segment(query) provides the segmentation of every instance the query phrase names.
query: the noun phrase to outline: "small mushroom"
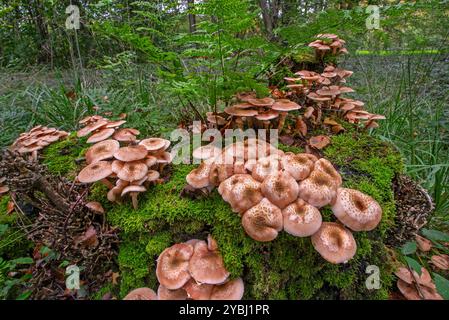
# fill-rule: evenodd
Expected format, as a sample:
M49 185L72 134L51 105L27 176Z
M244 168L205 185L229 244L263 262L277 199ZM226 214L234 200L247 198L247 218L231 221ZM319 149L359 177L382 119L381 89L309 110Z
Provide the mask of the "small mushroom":
M197 283L192 277L183 287L183 288L187 294L188 298L195 300L209 300L211 296L214 285L205 283Z
M313 170L309 177L299 183L299 197L315 207L319 208L331 203L336 197L337 190L334 179L330 176L324 172L317 170Z
M275 173L268 176L262 183L261 188L262 192L267 199L272 203L278 207L282 209L297 199L299 192L299 188L298 184L294 178L287 172L283 171L279 171Z
M89 135L90 133L103 127L108 124L108 121L104 119L100 119L96 121L86 125L86 126L80 129L77 133L77 137L81 138L82 137Z
M105 212L102 206L99 202L91 201L93 202L87 202L85 206L90 210L97 214L103 215Z
M244 284L241 278L230 280L223 284L214 286L209 300L241 300L243 296L244 292Z
M209 184L209 179L211 167L211 165L206 163L207 162L202 162L197 168L193 170L186 176L186 180L189 185L196 189L206 188Z
M279 171L281 167L280 162L280 157L277 155L273 155L265 157L259 159L252 168L251 173L252 177L257 180L257 181L262 182L270 175L275 173Z
M140 134L141 133L137 130L132 128L124 128L117 130L113 135L113 139L114 139L121 142L129 142L127 143L135 142L136 140L136 136Z
M304 153L296 154L288 152L281 158L282 168L290 174L295 180L300 181L306 179L310 174L314 167L315 163L309 156L310 155Z
M218 191L222 197L224 201L228 202L231 206L232 210L241 214L261 201L263 197L260 187L262 185L257 181L247 174L235 174L221 183L219 186Z
M78 175L78 180L82 183L92 183L97 181L101 181L104 184L110 189L114 187L109 180L105 179L112 174L112 167L110 162L104 161L97 161L97 162L90 164L81 170Z
M137 198L139 193L141 192L145 192L146 190L146 188L142 186L138 185L130 185L126 187L125 187L122 192L121 194L122 198L125 194L129 193L132 199L132 204L134 209L137 210L138 206L138 202Z
M180 289L171 290L162 285L159 285L157 294L158 296L158 300L185 300L188 298L187 293L184 289L180 288Z
M270 202L267 198L263 198L259 203L252 207L243 214L242 221L242 225L247 234L256 241L266 242L271 241L277 237L279 231L281 231L283 227L283 218L281 210L276 206Z
M124 300L158 300L158 296L157 295L152 289L148 288L139 288L133 290L126 295L123 299Z
M190 259L188 269L190 273L195 280L200 283L209 284L220 284L224 282L229 276L229 272L225 269L224 265L223 260L220 254L216 249L212 251L208 249L208 245L202 241L195 244L193 254Z
M87 143L96 143L107 139L112 136L115 131L114 129L110 128L105 128L103 129L102 129L92 135L87 139Z
M291 111L300 109L301 107L300 105L288 99L279 99L271 106L272 110L279 111L280 113L280 117L278 126L278 130L282 130L284 126L285 120L288 112Z
M102 141L90 147L87 151L85 155L86 160L87 164L94 163L98 161L107 159L112 158L115 152L119 150L120 147L119 142L111 139Z
M123 147L118 150L114 153L114 157L120 161L129 162L143 159L147 156L148 152L145 146L139 145L133 145L131 146Z
M189 272L189 262L191 260L194 250L191 244L176 244L164 250L158 257L157 262L156 275L160 284L166 288L172 290L180 289L190 280L191 276Z
M298 199L292 203L282 210L284 230L288 233L298 237L307 237L312 235L317 232L320 227L322 223L322 218L320 213L318 209L302 200L303 199Z

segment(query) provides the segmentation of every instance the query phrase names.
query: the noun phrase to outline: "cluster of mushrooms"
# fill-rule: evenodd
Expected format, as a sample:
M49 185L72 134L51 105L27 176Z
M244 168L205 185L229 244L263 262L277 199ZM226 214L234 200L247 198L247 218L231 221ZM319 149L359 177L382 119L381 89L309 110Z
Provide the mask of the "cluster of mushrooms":
M359 191L341 187L342 179L340 175L330 162L324 158L318 159L313 155L305 153L296 154L289 152L285 153L267 142L259 139L248 139L243 142L237 142L222 149L212 145L203 146L195 150L193 156L203 160L199 167L191 171L186 178L188 184L193 188L206 188L210 190L215 187L224 200L230 204L233 211L241 215L242 226L247 234L256 241L273 241L282 229L297 237L311 237L314 248L330 263L343 263L352 258L356 251L356 243L352 234L346 227L354 231L366 231L373 230L381 220L382 210L379 204L371 197ZM318 208L330 205L335 216L340 222L323 222Z
M58 130L54 128L50 128L40 125L38 125L31 129L30 131L22 133L19 136L13 143L10 147L11 150L17 152L22 155L31 154L31 159L37 160L38 155L38 151L51 144L59 140L68 136L68 133L64 131Z
M140 288L132 291L123 299L130 300L239 300L242 298L244 291L244 284L241 278L230 280L229 273L225 268L222 258L218 250L218 246L215 240L209 235L207 241L192 239L183 243L178 243L164 250L158 257L156 273L158 281L160 283L157 294L152 290L148 288Z
M93 183L99 181L106 185L109 189L107 197L110 202L120 202L124 196L129 195L132 200L133 207L137 210L139 193L146 192L151 185L162 182L160 178L163 168L173 160L168 150L171 141L160 138L148 138L141 140L136 139L139 133L136 129L128 128L116 129L127 121L123 120L110 121L100 116L90 116L81 121L85 126L78 131L78 136L82 137L92 133L87 142L96 143L88 149L85 155L87 166L80 171L77 178L80 183Z
M327 54L335 55L346 54L348 53L347 49L344 46L346 42L342 39L340 39L337 35L328 33L326 34L319 34L315 36L316 40L307 45L315 50L315 54L317 58L321 59Z

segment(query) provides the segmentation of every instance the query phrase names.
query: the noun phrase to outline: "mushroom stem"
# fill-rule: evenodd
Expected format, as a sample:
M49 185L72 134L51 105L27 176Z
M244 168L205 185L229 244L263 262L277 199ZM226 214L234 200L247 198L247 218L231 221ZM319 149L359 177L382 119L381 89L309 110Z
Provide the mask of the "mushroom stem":
M138 197L138 192L131 192L130 194L132 201L133 208L136 210L138 209L138 202L137 195Z
M253 117L247 117L247 121L248 125L249 128L253 128L254 126L254 124Z
M268 121L263 121L263 125L264 129L268 131L270 126L270 121L266 120Z
M243 121L241 117L236 117L235 122L235 123L237 126L237 128L243 130Z
M38 157L37 150L33 150L31 154L32 158L33 161L37 161L38 159Z
M111 189L115 186L106 178L105 178L101 180L100 179L101 183L102 183L109 189Z
M287 116L287 112L281 112L280 115L278 126L278 130L281 131L283 129L285 122L285 120Z

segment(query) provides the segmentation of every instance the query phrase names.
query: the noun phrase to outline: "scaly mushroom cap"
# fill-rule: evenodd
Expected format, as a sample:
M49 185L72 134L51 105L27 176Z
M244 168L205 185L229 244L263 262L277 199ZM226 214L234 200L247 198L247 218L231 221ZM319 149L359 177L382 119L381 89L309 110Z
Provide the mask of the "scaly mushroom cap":
M250 175L246 174L235 174L221 183L219 186L218 191L222 197L224 201L228 202L231 205L233 212L237 212L241 214L258 203L262 200L263 196L261 192L261 183L253 179Z
M119 142L115 140L110 139L98 143L90 147L87 151L85 155L86 161L89 164L94 163L98 161L108 159L113 157L114 153L118 151L120 147Z
M209 177L209 183L214 186L219 186L221 182L225 181L228 178L234 174L233 170L234 166L231 164L217 163L213 163L211 166Z
M328 175L333 179L334 183L337 188L341 186L342 182L342 180L341 176L338 172L334 167L331 162L326 159L322 158L317 161L316 161L314 166L314 170L322 171Z
M299 187L297 181L287 172L283 171L279 171L275 173L268 176L262 183L261 188L262 192L267 199L271 202L278 207L282 209L294 201L298 198L299 191Z
M252 177L258 181L262 182L270 175L275 173L279 171L281 167L280 164L280 157L277 155L273 155L262 158L260 158L252 168L251 173Z
M193 156L195 159L199 159L204 160L217 157L221 154L221 149L211 144L208 145L204 146L198 148L193 151Z
M269 97L265 97L260 99L254 98L247 99L246 103L247 102L255 106L260 107L267 107L272 106L275 101L275 100Z
M182 289L171 290L162 285L159 285L157 295L158 293L158 300L185 300L188 298L187 293L184 289L180 288Z
M189 298L195 300L210 300L210 299L214 285L205 283L197 283L192 277L183 287Z
M158 300L158 296L157 295L152 289L148 288L139 288L133 290L126 295L123 299L124 300Z
M371 197L357 190L344 188L339 188L337 191L337 196L332 208L333 213L341 222L354 231L369 231L374 229L378 225L381 220L382 214L382 210L379 204Z
M102 119L95 122L91 123L80 129L77 133L77 137L81 138L82 137L89 135L92 132L106 125L107 125L108 121L103 119Z
M248 210L243 214L242 221L242 225L247 234L252 238L257 241L265 242L270 241L276 238L279 231L281 231L283 227L283 218L281 210L276 206L270 202L267 198L263 198L259 203Z
M82 183L92 183L103 179L107 177L112 174L112 170L111 163L106 161L99 161L89 165L82 169L78 175L78 180Z
M156 152L160 150L165 150L166 142L167 140L160 138L149 138L141 141L139 144L145 146L147 150L152 152Z
M357 247L355 240L351 232L343 226L337 223L331 222L323 222L321 226L317 232L311 236L312 244L317 252L326 260L335 264L347 262L349 260L355 255Z
M299 197L315 207L319 208L331 203L336 197L337 189L332 178L327 174L323 172L318 170L313 170L309 177L299 183Z
M194 188L198 189L206 187L209 185L209 178L211 167L211 165L206 163L207 162L202 162L197 168L193 170L186 176L186 180L188 184Z
M298 237L307 237L313 235L320 227L322 223L322 217L318 209L302 200L303 199L297 199L297 200L282 210L284 230L288 233Z
M300 109L301 107L300 105L288 99L279 99L271 106L272 110L280 111L282 112L286 112Z
M113 135L113 139L123 142L131 142L136 141L136 136L140 134L141 133L137 130L132 128L124 128L117 130Z
M131 162L127 162L123 163L123 166L116 173L118 178L122 180L129 181L134 181L139 180L145 177L147 177L146 176L148 172L148 168L144 161L133 161ZM114 163L116 162L115 160Z
M243 296L244 292L244 284L242 278L239 278L228 281L223 284L214 286L209 300L241 300Z
M307 178L314 167L315 162L311 159L309 155L304 153L296 154L289 152L284 155L281 160L282 168L290 174L294 179L298 181L303 180Z
M107 139L112 136L112 135L115 131L114 129L110 128L103 128L105 129L101 129L97 132L92 135L87 139L87 143L96 143Z
M98 202L93 201L91 202L87 202L85 206L90 210L98 214L104 214L104 209L100 203Z
M181 244L176 244L164 250L159 256L157 260L156 276L157 276L159 283L168 289L173 290L181 288L191 277L189 270L189 261L192 257L194 251L192 246L188 244Z
M114 153L114 157L120 161L129 162L143 159L147 156L148 152L146 148L144 146L140 145L131 145L133 146L123 147L119 149L119 150Z
M219 252L215 250L212 251L208 249L208 245L203 241L195 243L193 254L189 262L188 268L190 273L194 279L198 282L208 284L220 284L224 282L229 276L229 272L225 269L224 265L223 260Z

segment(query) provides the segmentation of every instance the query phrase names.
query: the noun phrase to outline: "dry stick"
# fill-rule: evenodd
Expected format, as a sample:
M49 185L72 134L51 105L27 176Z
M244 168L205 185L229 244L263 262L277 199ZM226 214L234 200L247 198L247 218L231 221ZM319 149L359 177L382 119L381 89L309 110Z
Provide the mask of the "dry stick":
M407 263L407 268L414 279L415 281L414 280L413 284L417 290L419 295L422 300L425 300L424 296L422 292L419 284L417 279L415 275L408 264Z

